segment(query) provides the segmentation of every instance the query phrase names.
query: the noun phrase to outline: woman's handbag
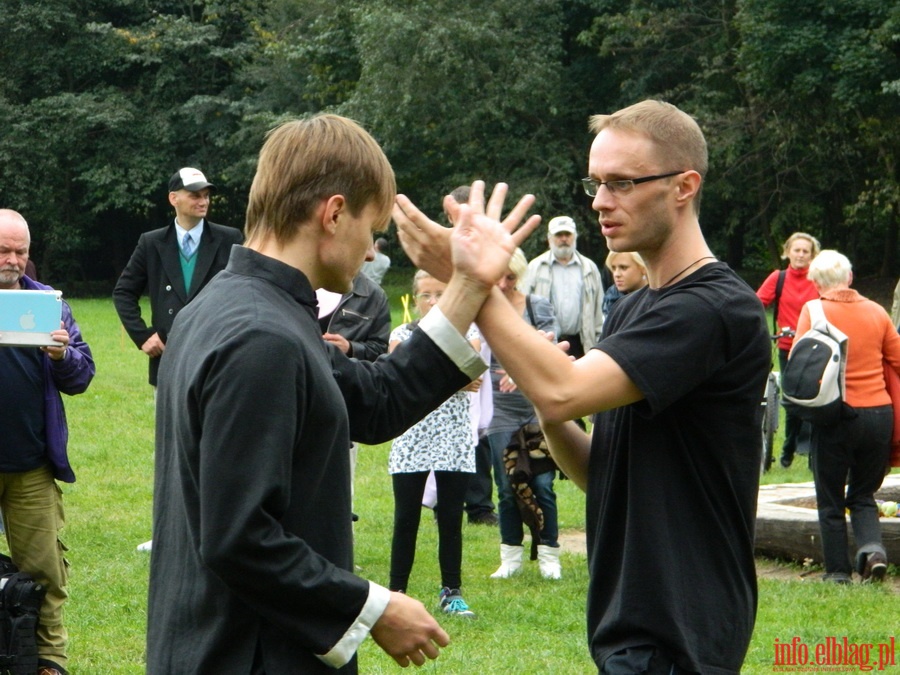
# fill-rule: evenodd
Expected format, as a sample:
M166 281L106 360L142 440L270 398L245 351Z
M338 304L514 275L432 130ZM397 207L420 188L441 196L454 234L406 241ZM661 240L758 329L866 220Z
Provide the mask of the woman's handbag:
M540 533L544 525L543 511L537 501L529 484L534 476L558 470L551 456L542 430L539 424L531 423L523 426L512 435L508 446L504 449L503 456L504 465L518 505L523 521L528 527L531 533L532 543L530 556L532 560L537 559L537 546L542 543Z

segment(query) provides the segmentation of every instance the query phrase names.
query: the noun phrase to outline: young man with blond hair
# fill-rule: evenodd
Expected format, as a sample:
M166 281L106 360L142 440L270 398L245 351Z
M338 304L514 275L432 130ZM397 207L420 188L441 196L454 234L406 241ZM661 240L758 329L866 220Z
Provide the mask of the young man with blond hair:
M349 454L351 439L373 445L393 438L483 371L485 366L463 336L474 315L457 283L407 342L376 363L352 360L324 341L317 320L316 288L344 294L373 246L373 234L386 227L395 195L394 173L377 143L355 122L333 115L285 123L267 135L249 195L245 245L234 249L227 266L178 317L162 365L158 397L154 521L148 612L147 672L153 674L223 672L264 673L356 673L356 649L368 634L402 666L421 665L448 644L448 636L419 601L358 577L353 573ZM512 250L518 242L494 228L502 251Z

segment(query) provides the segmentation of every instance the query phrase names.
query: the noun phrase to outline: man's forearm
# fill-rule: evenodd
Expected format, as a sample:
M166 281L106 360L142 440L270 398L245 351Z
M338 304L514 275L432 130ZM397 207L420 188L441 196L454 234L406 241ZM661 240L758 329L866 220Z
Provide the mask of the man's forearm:
M570 358L528 325L505 298L499 289L494 289L477 316L476 323L492 351L526 397L533 403L540 413L551 419L555 417L551 406L571 367Z
M546 423L542 419L541 423L552 457L560 469L577 487L586 492L587 486L591 438L573 422L557 423Z
M607 354L599 349L590 349L588 354L575 361L535 331L512 307L499 290L495 288L476 318L476 323L492 351L521 391L533 404L544 422L559 423L636 402L643 398L643 394L620 366Z
M453 326L459 331L461 335L465 336L479 311L492 290L467 279L458 274L453 274L439 302L442 313Z

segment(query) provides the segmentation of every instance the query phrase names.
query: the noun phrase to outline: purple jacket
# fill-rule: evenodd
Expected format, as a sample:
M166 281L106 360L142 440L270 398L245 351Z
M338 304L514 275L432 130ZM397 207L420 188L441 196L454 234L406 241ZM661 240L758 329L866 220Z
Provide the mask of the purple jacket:
M70 306L63 300L62 307L62 319L70 337L69 348L65 358L59 361L54 361L45 354L43 358L44 378L44 409L47 449L47 453L56 479L64 482L75 483L75 475L69 463L67 452L68 431L64 407L60 393L71 395L83 393L91 382L95 373L95 366L90 348L83 339L80 329L73 316ZM52 287L34 281L24 275L21 280L22 287L29 290L53 290Z

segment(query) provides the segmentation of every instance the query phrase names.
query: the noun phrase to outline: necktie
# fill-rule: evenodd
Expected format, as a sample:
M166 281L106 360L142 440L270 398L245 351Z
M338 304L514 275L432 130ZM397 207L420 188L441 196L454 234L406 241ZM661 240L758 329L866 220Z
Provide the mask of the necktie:
M183 240L182 247L183 252L186 257L190 257L193 252L194 244L193 246L193 241L189 233L185 233Z

